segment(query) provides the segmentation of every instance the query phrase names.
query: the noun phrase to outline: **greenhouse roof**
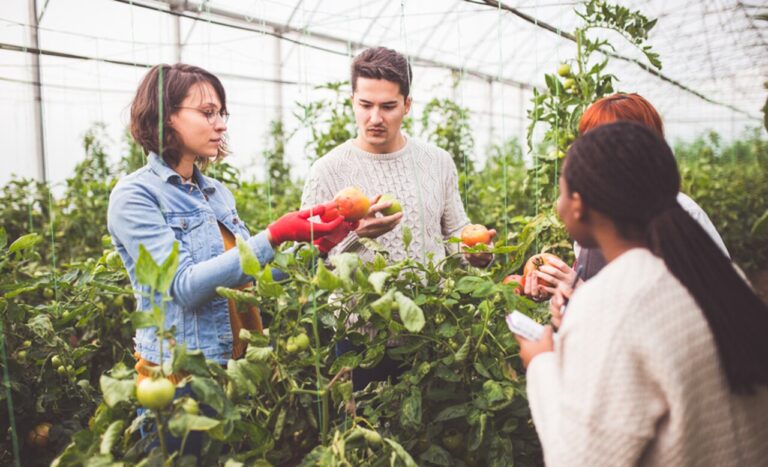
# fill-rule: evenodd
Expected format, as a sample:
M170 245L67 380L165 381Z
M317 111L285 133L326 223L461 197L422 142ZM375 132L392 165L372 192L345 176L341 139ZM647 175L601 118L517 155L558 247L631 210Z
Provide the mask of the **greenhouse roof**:
M179 60L202 66L222 77L231 103L230 135L238 166L255 174L263 164L257 159L271 120L282 116L289 128L299 130L289 144L289 158L300 176L309 164L303 148L307 135L293 116L297 105L328 94L315 86L348 79L350 58L366 46L384 45L408 54L414 67L413 91L416 115L432 97L448 97L471 109L478 161L488 143L523 136L532 89L543 86L545 73L552 73L561 62L574 60L576 49L572 34L581 22L582 2L493 0L223 0L203 2L176 0L38 0L35 5L39 21L37 48L31 40L29 2L4 2L0 10L0 88L3 102L2 124L11 136L11 146L3 155L9 175L36 176L35 83L41 83L43 135L48 179L62 180L82 156L81 137L93 121L103 121L117 153L132 95L148 65ZM653 70L639 50L610 30L598 31L616 49L608 69L618 77L618 90L645 95L663 115L670 139L690 139L712 129L727 138L738 137L745 129L760 125L768 75L768 7L741 1L643 1L619 2L659 21L647 40L662 62L661 70ZM40 60L40 76L34 76L33 56Z

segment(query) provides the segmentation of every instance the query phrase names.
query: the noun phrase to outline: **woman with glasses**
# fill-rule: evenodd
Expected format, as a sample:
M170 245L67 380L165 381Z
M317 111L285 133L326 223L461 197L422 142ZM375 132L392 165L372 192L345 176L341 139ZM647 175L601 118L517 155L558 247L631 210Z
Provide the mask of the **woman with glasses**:
M317 206L309 210L288 213L253 237L238 215L233 194L221 183L204 175L200 170L228 155L226 137L228 114L224 89L219 79L208 71L185 64L153 66L141 82L131 106L130 129L132 135L148 156L148 164L119 181L111 194L108 213L108 229L125 266L139 302L138 309L149 313L152 309L148 287L138 283L136 267L142 245L157 263L162 263L170 254L175 243L179 244L179 265L168 292L173 299L165 307L165 329L175 329L175 344L202 351L206 359L225 364L231 358L240 358L245 352L245 343L238 338L240 329L261 330L261 320L255 307L248 313L238 313L234 304L216 294L217 286L236 287L245 285L253 279L243 274L237 249L233 249L236 236L242 237L262 265L273 259L275 247L286 241L306 242L333 234L330 238L344 238L351 227L340 217L329 223L313 223L308 220L311 215L322 215L325 207ZM139 384L152 373L149 368L161 361L156 328L137 329L135 339ZM171 350L166 346L162 360L169 360Z

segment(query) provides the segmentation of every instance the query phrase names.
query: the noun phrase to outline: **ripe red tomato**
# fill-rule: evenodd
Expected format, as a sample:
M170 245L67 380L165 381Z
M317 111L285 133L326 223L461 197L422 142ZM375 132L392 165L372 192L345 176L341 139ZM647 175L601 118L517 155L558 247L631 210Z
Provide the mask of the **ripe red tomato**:
M146 408L153 410L161 409L167 406L173 400L175 393L175 385L169 379L161 377L156 379L148 378L143 379L137 388L136 392L139 403Z
M33 429L28 432L26 439L27 443L30 447L39 448L44 448L47 446L49 438L49 434L52 424L48 422L43 422L36 425Z
M523 290L522 284L524 283L523 276L516 274L512 274L505 277L501 284L516 283L519 285L515 286L514 292L519 295L522 294Z
M540 253L529 258L525 265L523 273L523 279L521 285L525 286L525 278L532 272L539 269L542 265L551 265L553 259L558 260L560 259L556 256L549 253ZM540 284L549 287L555 286L548 281L540 280Z
M326 211L320 218L325 222L331 221L340 215L344 216L345 220L352 222L359 220L366 216L370 207L370 201L363 192L354 187L347 187L338 192L332 201L325 203Z
M480 244L486 244L490 242L491 238L491 234L485 226L478 224L472 224L465 227L464 228L461 233L461 239L464 244L470 247Z

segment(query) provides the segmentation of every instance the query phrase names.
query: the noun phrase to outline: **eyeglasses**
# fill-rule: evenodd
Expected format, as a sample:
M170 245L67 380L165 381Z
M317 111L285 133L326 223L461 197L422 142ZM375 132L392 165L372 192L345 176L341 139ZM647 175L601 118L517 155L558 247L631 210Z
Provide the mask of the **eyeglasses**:
M179 106L175 106L175 108L196 110L205 116L209 124L214 125L216 122L216 118L220 117L223 123L227 124L230 114L224 110L217 112L211 109L203 110L195 107Z

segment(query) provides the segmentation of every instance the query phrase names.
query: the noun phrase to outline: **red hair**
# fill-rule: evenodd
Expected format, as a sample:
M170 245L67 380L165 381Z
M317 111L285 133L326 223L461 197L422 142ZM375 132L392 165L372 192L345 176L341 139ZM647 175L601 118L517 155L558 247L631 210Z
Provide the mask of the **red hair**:
M618 93L599 99L589 106L583 114L579 123L579 133L583 134L601 125L621 121L630 121L640 123L657 132L660 136L664 137L664 130L661 118L655 108L644 98L637 94Z

